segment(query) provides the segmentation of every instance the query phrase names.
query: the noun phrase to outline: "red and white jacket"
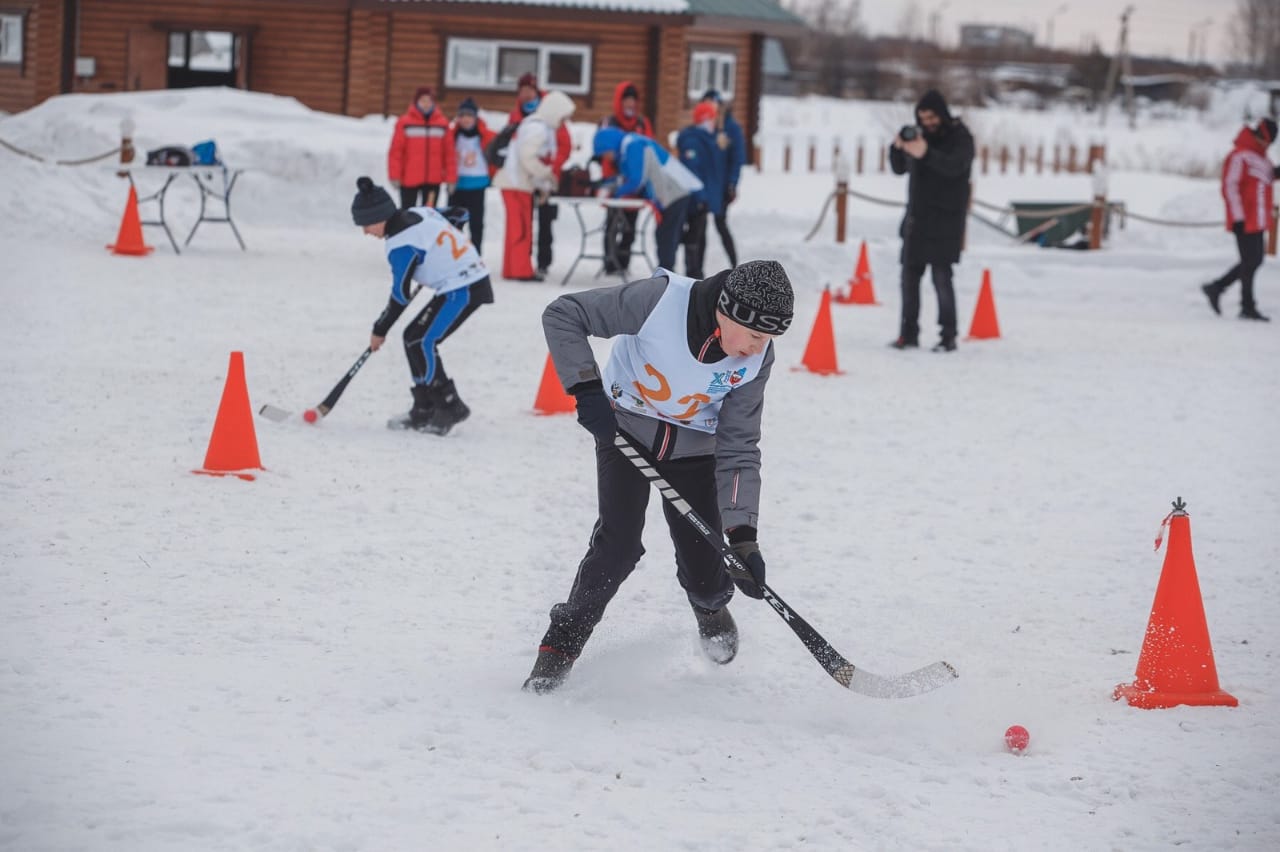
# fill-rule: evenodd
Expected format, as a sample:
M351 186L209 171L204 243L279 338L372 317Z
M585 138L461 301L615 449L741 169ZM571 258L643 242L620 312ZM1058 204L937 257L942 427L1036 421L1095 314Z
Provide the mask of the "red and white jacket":
M1245 233L1257 233L1267 230L1272 224L1274 167L1265 154L1267 144L1249 127L1244 127L1236 137L1234 150L1225 159L1222 172L1222 192L1226 209L1226 228L1231 231L1235 223L1243 221Z

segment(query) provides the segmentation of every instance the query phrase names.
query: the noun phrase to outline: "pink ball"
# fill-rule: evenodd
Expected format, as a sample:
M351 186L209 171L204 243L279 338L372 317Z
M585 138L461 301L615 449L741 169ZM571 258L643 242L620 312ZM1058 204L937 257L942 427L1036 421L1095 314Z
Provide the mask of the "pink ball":
M313 409L307 409L303 414L303 419L309 423L315 423L318 419L318 413Z
M1029 744L1030 735L1025 727L1018 725L1013 725L1008 728L1005 733L1005 742L1010 751L1016 754L1020 754L1025 751Z

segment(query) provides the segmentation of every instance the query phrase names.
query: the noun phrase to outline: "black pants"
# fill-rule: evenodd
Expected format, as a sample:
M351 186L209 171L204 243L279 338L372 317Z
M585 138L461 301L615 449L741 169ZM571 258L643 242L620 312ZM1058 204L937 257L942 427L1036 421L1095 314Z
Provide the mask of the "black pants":
M604 240L605 272L611 274L621 272L625 273L628 269L636 233L639 210L611 208L607 212Z
M553 223L558 216L558 206L550 203L535 206L537 225L536 256L536 266L538 270L545 270L549 268L553 259L552 247L553 243Z
M422 206L435 207L439 194L439 184L425 184L418 186L410 187L404 186L400 187L401 208L405 209L416 206ZM420 205L417 200L420 194L423 199Z
M704 262L707 238L707 221L709 210L705 204L695 203L690 209L686 220L684 233L685 270L687 276L696 279L704 278Z
M661 219L655 231L656 252L659 267L674 271L677 251L684 235L684 228L691 201L688 195L668 204L661 213Z
M1240 261L1223 276L1210 284L1221 293L1237 280L1241 282L1242 289L1241 310L1245 312L1257 311L1254 296L1254 276L1264 261L1264 232L1244 233L1243 223L1236 223L1234 230Z
M899 337L908 342L919 342L920 285L927 265L903 265L902 267L901 280L902 312ZM957 333L957 322L952 267L945 263L929 264L938 302L938 319L942 341L954 341Z
M403 331L403 340L414 384L431 385L446 381L447 377L437 347L464 323L479 306L493 301L493 293L490 281L487 277L467 287L436 295Z
M736 267L738 263L736 248L734 240L727 223L727 215L729 207L729 203L726 199L722 212L714 217L714 224L729 261L730 267Z
M469 215L469 229L472 243L478 252L482 250L485 208L485 188L476 189L454 189L449 196L449 205L454 206L460 206L465 208Z
M596 443L599 515L567 600L552 607L549 626L542 643L568 656L578 656L614 595L645 552L641 540L651 488L647 479L614 445ZM718 552L707 543L686 519L664 500L663 508L676 554L677 577L692 604L711 610L722 608L733 596L733 586ZM716 462L714 455L656 462L655 468L717 533L721 530L715 474Z

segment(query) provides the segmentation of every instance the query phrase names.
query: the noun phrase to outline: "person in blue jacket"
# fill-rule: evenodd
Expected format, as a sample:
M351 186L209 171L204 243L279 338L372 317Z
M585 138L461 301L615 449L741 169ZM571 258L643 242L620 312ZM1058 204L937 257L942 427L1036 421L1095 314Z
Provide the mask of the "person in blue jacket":
M701 182L662 146L650 138L637 133L627 133L616 127L603 127L596 131L593 146L595 158L617 169L617 177L601 186L607 194L620 197L639 195L649 200L656 207L658 222L655 237L659 267L670 270L674 267L676 252L681 240L692 193L701 189Z
M720 217L724 212L726 189L726 160L716 141L717 108L714 103L704 101L694 106L693 123L680 131L676 145L680 161L703 183L703 188L694 193L686 223L684 237L686 275L696 279L703 279L708 215Z
M728 208L736 199L741 170L746 161L745 135L741 126L732 115L732 109L726 106L719 91L711 88L702 96L702 102L714 103L718 107L717 130L716 134L717 144L724 156L726 172L724 202L721 211L714 216L714 223L731 266L736 266L738 262L735 243L727 223Z

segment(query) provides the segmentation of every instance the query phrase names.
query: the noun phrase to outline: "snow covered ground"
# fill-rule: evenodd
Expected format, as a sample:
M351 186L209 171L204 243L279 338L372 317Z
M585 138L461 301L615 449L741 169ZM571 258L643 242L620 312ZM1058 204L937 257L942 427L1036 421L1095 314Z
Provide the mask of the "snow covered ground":
M655 499L644 561L620 593L562 693L540 698L520 693L550 606L566 593L595 515L590 438L571 418L530 413L546 351L537 317L560 287L497 282L497 296L442 351L475 415L446 440L382 428L409 400L406 364L395 346L375 355L322 425L257 423L265 471L255 483L190 475L202 462L231 350L244 350L253 405L313 406L362 350L389 283L381 247L348 224L355 176L382 178L388 123L312 114L286 98L196 91L64 98L0 121L0 137L42 153L81 157L113 146L119 117L132 113L142 149L215 137L229 162L253 166L235 196L248 251L241 253L224 226L204 224L188 252L174 257L155 228L149 258L110 256L126 190L108 166L52 168L0 151L0 330L6 343L0 427L0 847L17 850L786 849L1274 849L1280 846L1280 652L1277 517L1280 328L1256 324L1211 314L1196 286L1233 261L1226 233L1130 225L1098 254L1034 249L976 225L956 282L966 329L984 267L992 270L1003 340L965 343L952 355L896 351L896 209L853 204L852 243L805 242L831 178L748 171L732 217L745 256L781 259L799 292L796 329L781 339L765 420L762 543L774 587L854 663L889 674L945 657L962 678L927 696L883 703L838 688L765 605L735 599L743 650L722 670L702 658ZM1150 551L1157 524L1178 494L1189 502L1199 578L1223 687L1240 699L1239 708L1141 711L1110 700L1111 687L1132 678L1163 555ZM834 308L841 377L795 373L823 286L848 280L861 236L867 238L881 306ZM1111 194L1143 212L1196 220L1220 215L1215 182L1117 171ZM979 197L1085 200L1087 176L980 180ZM486 259L500 269L501 204L490 198ZM1275 260L1259 276L1261 309L1280 311ZM1030 752L1011 756L1000 737L1015 722L1031 730ZM574 223L562 214L554 272L567 270ZM902 198L902 182L877 175L860 184L869 194ZM174 196L174 216L189 223L193 196ZM935 301L925 294L926 341Z

